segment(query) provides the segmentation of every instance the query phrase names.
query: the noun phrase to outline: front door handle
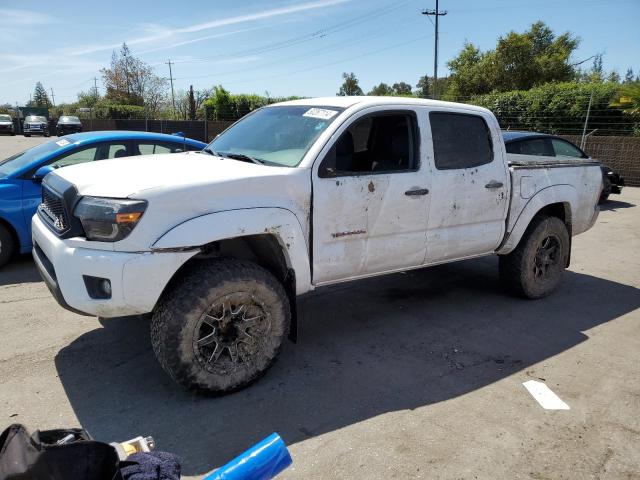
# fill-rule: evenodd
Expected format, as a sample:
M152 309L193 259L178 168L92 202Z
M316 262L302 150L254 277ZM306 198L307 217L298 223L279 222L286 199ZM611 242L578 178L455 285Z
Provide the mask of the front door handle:
M429 189L425 189L415 188L416 189L412 189L405 192L405 195L410 196L420 196L425 195L429 193Z
M493 189L502 187L504 183L496 181L492 181L485 185L485 188L489 189Z

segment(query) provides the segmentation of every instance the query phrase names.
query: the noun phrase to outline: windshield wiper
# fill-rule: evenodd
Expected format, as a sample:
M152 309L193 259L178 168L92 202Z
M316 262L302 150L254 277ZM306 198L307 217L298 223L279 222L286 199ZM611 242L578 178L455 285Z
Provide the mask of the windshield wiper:
M221 156L218 153L212 150L207 146L201 151L206 153L214 156Z
M248 162L251 162L257 164L262 165L266 162L263 160L243 154L239 153L221 153L221 155L227 158Z

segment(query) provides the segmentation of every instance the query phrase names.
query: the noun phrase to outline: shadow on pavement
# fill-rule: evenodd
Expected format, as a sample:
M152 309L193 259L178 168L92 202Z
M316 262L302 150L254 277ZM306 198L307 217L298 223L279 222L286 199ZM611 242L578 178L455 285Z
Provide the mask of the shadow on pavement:
M611 200L609 199L604 203L600 205L600 211L614 211L618 209L635 207L637 205L623 201Z
M412 409L453 398L487 385L588 340L582 332L640 307L640 289L569 271L559 292L545 300L529 301L511 297L502 292L497 281L497 262L493 257L325 288L300 300L300 343L287 344L280 359L261 381L239 393L217 398L200 397L180 389L164 374L151 351L147 321L139 317L103 320L103 327L83 335L59 352L56 358L57 371L79 420L96 438L107 441L124 440L141 434L154 436L159 448L182 456L184 475L200 475L223 463L271 432L277 431L289 445L393 410Z
M0 267L0 286L10 285L24 283L42 282L42 280L33 262L33 257L29 254L25 254L16 257L3 267Z

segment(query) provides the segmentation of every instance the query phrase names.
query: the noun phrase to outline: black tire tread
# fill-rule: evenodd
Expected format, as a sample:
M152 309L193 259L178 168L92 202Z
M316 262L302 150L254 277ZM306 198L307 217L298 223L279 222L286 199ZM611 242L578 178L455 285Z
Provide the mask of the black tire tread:
M283 286L271 273L253 262L230 258L204 260L190 265L171 282L153 315L150 329L152 346L158 360L165 372L176 382L193 391L211 394L226 394L244 388L259 379L276 361L281 351L283 340L268 366L243 382L225 390L214 390L208 385L196 380L175 349L167 348L172 338L177 338L182 327L180 318L196 308L203 308L201 298L205 297L205 292L225 281L252 278L262 281L275 290L282 300L285 311L286 321L284 338L288 332L290 320L289 302Z
M541 214L535 216L530 223L517 247L509 254L499 256L499 274L501 283L506 290L518 296L529 298L541 298L539 297L533 297L527 294L523 281L522 265L524 264L527 251L532 236L540 224L545 222L550 219L555 219L562 222L558 217Z
M4 225L0 222L0 268L7 263L13 256L16 250L16 243L11 231Z

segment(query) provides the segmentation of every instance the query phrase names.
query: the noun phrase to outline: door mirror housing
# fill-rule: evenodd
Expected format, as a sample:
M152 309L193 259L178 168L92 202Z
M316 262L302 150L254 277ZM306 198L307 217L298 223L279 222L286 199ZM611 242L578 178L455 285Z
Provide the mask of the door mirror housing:
M54 167L50 165L46 165L41 167L36 171L32 177L33 182L41 182L46 175L53 171L54 171Z

